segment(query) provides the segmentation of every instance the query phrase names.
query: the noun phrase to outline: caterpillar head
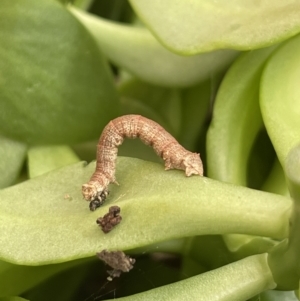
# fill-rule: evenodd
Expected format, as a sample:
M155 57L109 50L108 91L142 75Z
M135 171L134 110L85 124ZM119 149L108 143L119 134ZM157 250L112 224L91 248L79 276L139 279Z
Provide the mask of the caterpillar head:
M97 182L90 182L82 185L82 193L85 200L90 201L90 210L93 211L95 210L103 204L106 199L107 195L108 197L109 192L101 187L99 185Z
M82 184L82 193L85 200L89 201L93 201L97 196L97 185L96 185L93 183Z
M183 163L185 170L186 176L190 176L194 174L197 175L203 176L203 166L202 161L200 157L200 154L196 153L191 153L185 157Z

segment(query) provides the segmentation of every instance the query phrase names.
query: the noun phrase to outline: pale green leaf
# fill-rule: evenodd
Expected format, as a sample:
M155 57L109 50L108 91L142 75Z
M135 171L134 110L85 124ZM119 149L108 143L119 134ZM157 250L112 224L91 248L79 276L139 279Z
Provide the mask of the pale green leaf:
M63 145L57 145L55 146L39 146L31 147L28 151L28 167L29 177L32 178L39 176L43 174L61 167L75 163L80 161L75 153L69 146Z
M94 37L99 46L109 59L118 66L123 68L142 80L154 84L163 86L180 87L190 86L199 82L207 78L211 75L223 69L231 63L238 53L232 50L219 50L214 52L188 57L179 55L171 52L162 46L152 35L146 28L140 28L111 22L86 13L75 8L70 7L70 11L82 22Z
M72 2L72 6L73 5L78 8L84 10L89 10L92 5L94 1L95 0L73 0Z
M269 175L261 189L268 192L277 193L283 195L289 196L289 192L287 186L285 178L285 173L284 175L283 169L277 158L276 159L271 170Z
M286 158L290 150L300 142L300 91L299 87L300 69L300 34L294 38L288 41L278 49L270 59L263 74L261 85L261 95L260 104L265 125L280 162L283 167Z
M40 143L71 143L85 141L98 136L104 126L110 119L118 114L117 94L112 79L108 65L91 36L77 19L57 1L37 0L1 0L0 5L0 105L0 132L7 136L33 144Z
M299 288L300 260L299 256L300 240L299 232L300 230L300 175L299 171L300 169L300 144L299 144L289 152L286 158L284 168L288 186L294 205L293 214L290 221L290 229L288 238L280 243L278 247L273 250L270 254L269 263L271 269L275 280L278 285L278 288L282 290L294 290Z
M79 163L59 169L10 188L0 191L0 246L0 257L8 261L20 264L34 265L59 262L92 256L98 251L105 249L116 249L127 250L177 238L208 234L239 233L267 236L282 239L288 235L289 219L292 207L292 203L289 198L236 186L197 176L187 178L182 171L165 171L162 165L125 157L118 159L116 177L121 186L111 185L109 197L104 206L94 212L89 211L88 204L81 195L81 186L88 181L95 168L95 163L85 167L83 163ZM120 205L123 220L111 233L105 234L100 230L95 221L99 216L103 216L111 205Z
M231 49L246 50L260 48L274 44L294 35L300 31L300 21L299 17L300 9L300 2L296 0L290 0L284 1L276 0L270 1L266 0L262 1L248 0L211 1L203 0L150 0L129 0L138 15L161 42L173 51L185 54L192 54L219 49Z
M182 122L181 131L179 139L182 145L190 150L196 150L198 145L200 133L206 120L211 103L212 93L212 80L210 79L195 86L185 89L181 91L182 105Z
M184 300L211 301L237 301L246 300L267 289L272 289L276 287L275 283L267 263L267 254L262 254L249 257L244 259L217 269L180 281L154 289L141 293L117 299L123 301L148 301L153 300L180 301Z
M64 263L39 266L16 265L4 261L0 261L0 297L15 295L19 295L23 293L33 287L41 283L52 276L70 268L88 262L92 259L82 259L80 260L72 261Z
M260 129L264 126L262 120L259 104L259 86L261 74L266 60L274 50L274 47L248 52L240 56L231 67L227 73L218 91L213 113L213 118L207 136L207 145L208 175L213 178L219 180L245 186L247 185L247 170L250 153ZM267 240L253 237L228 234L223 237L229 249L233 252L246 253L250 253L256 250L257 243L260 239L261 250L267 251L274 243Z
M16 179L21 169L25 159L27 147L25 144L3 137L0 137L0 188L6 187L12 184Z
M26 299L16 296L12 296L10 297L6 297L0 298L0 301L28 301L30 300Z
M250 152L259 131L263 126L259 103L259 87L261 75L265 62L275 48L271 47L246 53L240 56L231 67L227 73L218 91L212 119L207 137L208 171L209 176L218 180L229 182L239 185L247 185L247 166Z
M282 291L274 290L270 290L260 294L255 300L255 298L252 300L252 299L249 301L297 301L299 300L296 296L295 292L293 291Z

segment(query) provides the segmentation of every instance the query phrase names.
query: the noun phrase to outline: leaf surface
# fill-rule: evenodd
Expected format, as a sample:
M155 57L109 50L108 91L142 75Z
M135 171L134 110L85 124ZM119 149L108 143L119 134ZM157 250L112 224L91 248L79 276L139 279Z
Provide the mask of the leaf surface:
M222 1L190 0L167 0L163 1L157 0L129 0L138 15L161 42L167 47L173 51L185 54L192 54L219 49L231 49L246 50L260 48L275 44L285 39L294 35L300 31L300 22L299 18L300 6L299 1L295 0L282 1L278 0L270 1L266 0L258 2L254 0L236 1L238 0Z
M110 60L118 66L128 71L140 79L153 84L169 87L185 87L193 85L208 78L213 74L227 67L238 55L237 51L227 49L188 57L176 54L170 51L161 45L146 28L135 27L112 22L100 18L71 7L70 10L86 27L94 37L100 48Z
M171 171L165 172L162 165L131 158L122 157L118 159L116 177L121 186L111 185L111 192L104 206L94 212L89 211L88 204L81 195L81 185L87 182L95 168L95 164L90 164L86 168L82 162L62 168L0 191L0 242L1 246L0 255L4 260L20 264L34 265L59 262L92 256L98 251L105 249L116 249L127 250L173 239L196 235L232 233L242 233L274 237L280 239L287 236L292 203L289 198L220 182L197 176L186 178L183 171ZM108 212L108 207L116 204L121 208L122 222L110 233L104 234L95 223L96 219Z
M12 184L16 179L20 171L25 159L27 147L24 143L21 143L4 137L0 137L0 156L1 160L0 161L0 188L6 187Z
M32 178L36 177L53 170L61 167L75 163L80 161L75 153L69 146L63 145L57 145L55 146L39 146L31 147L28 152L28 165L29 177Z
M262 254L251 256L244 259L211 271L180 281L154 289L127 297L119 298L120 301L148 301L153 300L182 301L180 300L219 301L246 300L267 289L271 289L276 287L275 283L267 263L267 254Z
M210 125L207 137L208 169L209 176L218 180L246 186L247 182L247 166L251 149L258 134L263 125L259 103L259 86L261 74L265 63L270 54L274 51L275 47L271 47L245 53L238 58L228 71L218 91L216 102L214 108L212 123Z
M107 63L97 47L93 39L78 20L57 1L23 0L2 0L0 4L0 108L0 132L6 136L32 144L67 143L72 143L84 141L97 137L106 123L118 114L118 98Z
M300 143L300 91L299 87L300 69L300 35L299 35L285 43L275 52L268 62L264 71L261 83L261 88L260 103L263 119L267 130L273 144L281 165L285 167L285 160L290 150Z

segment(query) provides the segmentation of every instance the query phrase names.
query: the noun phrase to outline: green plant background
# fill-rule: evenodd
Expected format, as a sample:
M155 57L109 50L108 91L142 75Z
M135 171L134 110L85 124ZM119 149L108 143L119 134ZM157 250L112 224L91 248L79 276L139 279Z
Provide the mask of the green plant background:
M224 3L199 0L152 0L78 0L72 1L42 0L1 0L0 6L0 301L43 300L123 300L294 301L299 299L300 268L298 235L300 227L300 92L299 88L300 66L300 5L298 1L228 1ZM181 170L164 171L163 162L152 150L137 140L128 140L120 147L116 175L120 186L111 185L109 198L101 208L91 213L81 194L81 185L88 181L94 169L97 140L103 128L111 119L126 114L139 114L157 121L186 148L201 154L206 176L187 178ZM135 268L112 281L107 280L107 267L94 255L103 249L123 251L136 259ZM95 221L106 213L112 204L121 207L122 222L109 234L102 233Z

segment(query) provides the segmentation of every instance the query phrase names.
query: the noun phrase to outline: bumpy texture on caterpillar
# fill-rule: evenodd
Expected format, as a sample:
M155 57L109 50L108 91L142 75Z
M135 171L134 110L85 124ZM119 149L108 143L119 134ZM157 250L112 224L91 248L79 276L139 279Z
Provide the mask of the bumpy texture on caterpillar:
M107 188L110 183L114 183L118 184L115 178L115 171L118 148L123 142L126 137L134 139L138 137L147 145L152 146L154 150L165 162L165 170L174 169L180 169L185 170L186 176L197 175L203 176L203 166L199 154L190 152L181 146L173 136L172 136L156 122L139 115L126 115L110 121L101 134L97 147L97 158L96 169L90 180L87 184L83 184L82 191L84 198L88 201L93 201L90 207L93 211L102 204L108 194Z

